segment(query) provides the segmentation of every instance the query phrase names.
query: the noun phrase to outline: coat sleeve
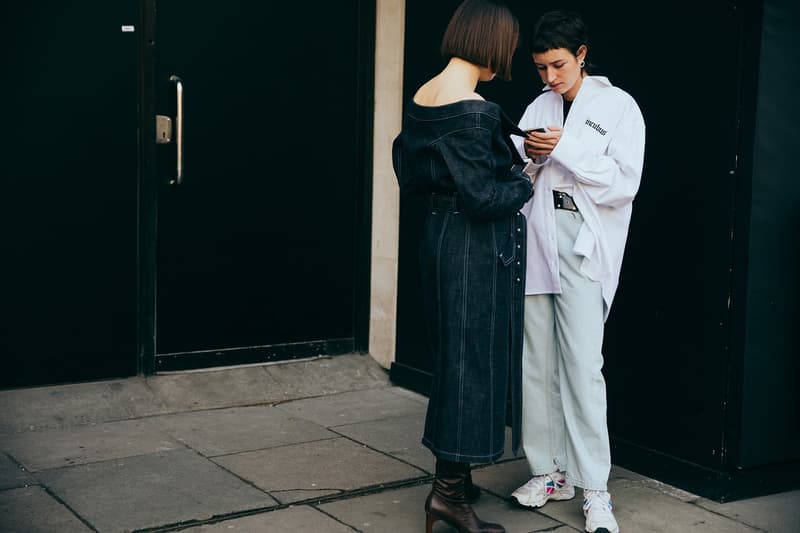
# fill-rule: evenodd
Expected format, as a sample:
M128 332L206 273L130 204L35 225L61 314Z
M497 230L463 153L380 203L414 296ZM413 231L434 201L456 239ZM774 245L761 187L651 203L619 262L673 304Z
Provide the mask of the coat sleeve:
M588 195L596 204L612 207L619 207L630 203L636 194L640 184L644 158L645 138L645 124L639 108L631 98L625 106L619 122L614 132L605 154L589 153L575 137L565 130L555 149L550 153L550 158L563 166L572 173Z
M498 168L493 149L493 132L486 128L475 127L458 131L449 136L454 138L438 143L438 148L450 172L467 216L477 219L491 220L508 217L517 212L530 197L532 193L532 186L529 178L525 173L507 168Z
M399 188L403 194L413 192L414 188L408 176L403 171L403 137L402 132L394 139L392 146L392 157L393 169L398 182Z
M529 105L523 114L518 124L518 127L523 130L534 128L530 115L532 114L531 108L533 107ZM512 139L518 152L523 159L530 159L525 152L524 145L524 138L515 136Z

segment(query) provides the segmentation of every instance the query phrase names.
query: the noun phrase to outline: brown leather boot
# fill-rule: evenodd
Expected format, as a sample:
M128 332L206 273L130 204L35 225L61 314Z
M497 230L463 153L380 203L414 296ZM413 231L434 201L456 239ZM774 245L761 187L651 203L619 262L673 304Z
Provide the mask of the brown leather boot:
M467 499L470 504L474 504L479 498L481 494L481 489L472 482L471 467L468 471L467 476L465 480L465 487L464 491Z
M465 481L469 473L469 465L465 463L459 463L436 458L436 472L432 490L425 503L426 519L426 533L432 533L433 524L440 519L461 533L506 533L502 525L484 522L478 518L471 506L465 493Z

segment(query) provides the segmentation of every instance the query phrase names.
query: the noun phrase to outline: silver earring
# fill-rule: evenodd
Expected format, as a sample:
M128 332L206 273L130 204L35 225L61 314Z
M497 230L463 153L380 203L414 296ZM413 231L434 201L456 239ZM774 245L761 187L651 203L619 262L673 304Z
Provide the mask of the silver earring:
M579 64L579 66L581 69L585 68L586 63L585 62L584 60L581 60Z

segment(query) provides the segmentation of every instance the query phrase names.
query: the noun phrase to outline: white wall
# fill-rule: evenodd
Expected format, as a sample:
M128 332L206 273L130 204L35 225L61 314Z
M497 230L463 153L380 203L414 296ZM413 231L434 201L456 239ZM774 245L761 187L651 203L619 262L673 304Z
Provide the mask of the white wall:
M405 18L405 0L376 0L375 93L375 103L373 149L373 181L370 318L369 350L372 357L387 369L395 359L399 223L399 189L392 169L391 154L391 143L401 128L402 116L403 64Z

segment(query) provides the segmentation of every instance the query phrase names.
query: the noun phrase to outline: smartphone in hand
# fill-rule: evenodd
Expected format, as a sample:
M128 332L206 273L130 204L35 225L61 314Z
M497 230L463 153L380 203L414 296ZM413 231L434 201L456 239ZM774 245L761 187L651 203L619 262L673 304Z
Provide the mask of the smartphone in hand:
M538 128L530 129L524 130L524 131L529 134L534 132L541 133L546 133L548 132L546 128L542 127Z

